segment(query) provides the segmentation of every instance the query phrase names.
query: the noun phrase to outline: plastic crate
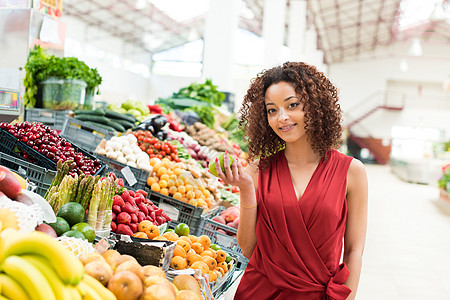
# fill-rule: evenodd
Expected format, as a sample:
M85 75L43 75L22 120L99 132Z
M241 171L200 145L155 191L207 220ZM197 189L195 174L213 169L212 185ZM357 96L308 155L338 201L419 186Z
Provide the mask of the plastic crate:
M71 110L58 110L44 109L35 108L31 109L25 109L25 121L32 122L39 122L52 128L56 130L61 131L63 128L65 122L69 117L72 112Z
M149 176L149 172L141 169L135 168L119 162L116 160L111 159L103 155L97 154L98 159L100 159L106 166L105 172L108 173L112 171L116 174L117 178L122 178L124 181L124 186L134 191L138 189L144 189L146 185L147 180ZM121 170L126 167L129 167L131 171L136 179L136 183L132 185L129 184Z
M172 219L169 223L169 228L174 228L180 223L184 223L188 225L190 229L190 234L195 234L199 228L201 220L201 216L204 210L203 208L194 206L190 204L177 200L172 197L161 194L153 191L146 185L144 189L148 194L147 198L151 200L154 204L163 209ZM175 214L175 218L173 211L169 208L174 208L178 211Z
M238 257L237 266L237 270L244 270L249 260L243 256L242 251L238 243L236 238L227 234L217 232L218 229L222 229L226 232L229 232L235 235L237 234L237 229L215 221L210 217L206 217L202 216L200 225L196 235L206 235L210 237L212 244L216 244L220 246L224 251L234 255ZM220 207L216 214L213 217L220 214L226 207Z
M73 143L87 151L94 154L96 148L100 142L104 139L108 140L114 136L115 136L115 133L91 124L72 118L68 118L65 122L60 135L66 139L70 142Z
M14 157L23 160L28 161L19 154L27 153L28 155L30 162L38 166L51 170L56 171L56 163L16 138L8 132L0 129L0 151ZM98 159L89 153L73 144L71 145L77 152L81 152L85 156L93 160ZM101 164L100 168L94 175L102 174L107 165Z
M21 159L15 158L9 155L0 152L0 164L11 169L15 171L22 176L28 179L35 184L36 184L36 188L35 192L43 197L50 186L53 179L56 174L56 171L49 170L45 168L40 167L28 162Z
M232 281L234 273L237 269L236 264L235 262L232 266L225 275L225 276L218 281L213 284L210 284L211 290L213 295L216 300L219 296L223 294L223 292L227 289L229 285ZM233 257L233 255L231 255L235 261L236 262L238 261L238 258Z

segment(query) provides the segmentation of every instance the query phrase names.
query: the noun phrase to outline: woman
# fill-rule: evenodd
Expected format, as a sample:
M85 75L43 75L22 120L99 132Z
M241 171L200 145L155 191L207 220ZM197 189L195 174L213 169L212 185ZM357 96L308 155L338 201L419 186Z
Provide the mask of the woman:
M314 67L303 63L289 62L262 72L253 81L244 99L240 114L249 143L248 153L250 163L246 170L235 159L230 168L228 154L224 157L225 172L221 171L216 159L217 175L227 183L240 187L241 200L240 205L241 214L237 238L244 255L250 259L234 299L354 299L359 281L365 239L367 218L367 181L365 169L361 162L338 152L342 130L341 123L341 111L338 102L337 90L329 80Z

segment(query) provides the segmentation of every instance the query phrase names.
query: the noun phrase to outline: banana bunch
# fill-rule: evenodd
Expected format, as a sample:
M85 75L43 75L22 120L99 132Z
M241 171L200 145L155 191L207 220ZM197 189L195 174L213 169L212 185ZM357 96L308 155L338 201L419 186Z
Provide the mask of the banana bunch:
M13 229L6 229L0 233L0 299L48 300L71 299L75 300L90 299L116 299L114 295L98 281L84 273L84 268L81 262L49 235L41 232L21 233Z

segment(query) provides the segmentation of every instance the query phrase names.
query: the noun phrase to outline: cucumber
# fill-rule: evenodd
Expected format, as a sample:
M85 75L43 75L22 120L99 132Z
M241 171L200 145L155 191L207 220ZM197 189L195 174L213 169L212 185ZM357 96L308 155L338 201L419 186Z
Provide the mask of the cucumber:
M92 121L86 121L86 123L93 125L106 130L109 131L114 132L116 131L115 128L112 127L101 123L97 123Z
M117 123L121 124L125 129L129 129L134 127L135 125L134 123L121 119L119 119L111 118L111 121Z
M126 114L118 113L108 109L106 109L105 112L105 116L110 118L119 119L125 120L131 122L131 123L135 123L136 121L136 119L132 116Z
M92 115L86 114L78 114L80 115L75 115L75 119L77 119L83 121L89 121L103 124L107 125L109 121L109 119L103 116Z
M126 131L126 129L119 123L115 122L111 120L110 120L107 125L114 128L116 131L121 132L122 132L122 133Z
M98 109L94 110L76 110L74 111L75 115L81 115L79 114L88 115L92 115L103 116L105 115L105 111L102 109Z

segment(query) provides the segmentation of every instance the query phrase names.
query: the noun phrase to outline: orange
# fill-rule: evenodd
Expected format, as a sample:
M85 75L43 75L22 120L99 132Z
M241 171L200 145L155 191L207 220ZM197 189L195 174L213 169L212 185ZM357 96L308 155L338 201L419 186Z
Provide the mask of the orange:
M194 198L195 196L194 192L192 191L187 191L186 196L187 199L190 200Z
M194 235L188 235L189 240L190 239L192 243L195 243L197 241L198 237Z
M199 254L203 257L206 256L212 257L210 258L214 258L214 256L212 252L208 250L205 250L201 253Z
M190 201L185 197L184 196L181 200L182 202L187 203Z
M208 198L210 195L210 191L208 189L204 189L202 192L205 197Z
M144 233L146 232L135 232L137 233L133 234L133 237L146 239L148 238L146 234Z
M157 236L152 239L154 240L167 241L169 240L165 237L163 236Z
M228 266L226 262L221 262L217 264L217 267L222 268L225 274L228 270Z
M156 183L152 183L151 188L152 191L159 192L160 190L160 186L159 184L155 182Z
M160 230L158 226L154 224L151 224L147 229L145 232L149 239L154 239L160 235Z
M195 261L190 267L190 268L195 269L200 269L203 274L209 274L209 267L205 262L201 261Z
M181 193L177 192L173 194L173 198L177 200L181 200L182 198L182 197Z
M225 272L224 272L223 268L217 267L214 269L218 271L221 273L222 277L223 276Z
M160 179L159 182L159 186L162 188L166 188L167 186L167 181L166 180Z
M217 255L216 259L218 263L223 262L226 260L227 253L226 252L222 250L218 250L216 253Z
M209 274L208 278L209 282L215 282L213 281L217 280L218 276L218 274L213 271L210 271Z
M171 178L174 182L175 184L177 179L178 179L177 175L173 174L170 175L170 180Z
M202 253L204 250L204 248L202 244L197 242L194 242L191 247L194 251L198 254Z
M182 173L183 173L183 169L182 169L178 167L177 166L174 170L174 174L178 176Z
M176 186L172 185L173 186L170 186L168 190L169 192L169 194L174 195L176 192L177 194L178 188Z
M193 186L190 184L186 184L185 186L187 191L190 192L188 191L193 191Z
M165 233L161 235L166 238L168 239L166 240L173 241L177 241L179 238L177 234L173 232L165 232Z
M190 204L194 206L198 206L198 200L196 199L191 199L187 202Z
M188 252L191 248L191 244L184 240L180 238L177 242L177 245L181 246L184 250L186 252Z
M147 185L150 186L154 183L158 181L157 180L155 177L149 176L147 179Z
M185 258L186 258L186 251L181 246L177 244L175 247L174 251L173 256L179 256Z
M188 236L181 236L180 239L185 241L189 243L190 247L192 244L192 242Z
M186 187L184 185L180 185L179 187L178 185L178 190L181 194L185 194L186 192Z
M196 198L201 198L202 196L202 192L201 191L197 189L197 190L194 191L195 197Z
M211 244L211 241L209 237L205 235L201 235L200 237L199 235L197 242L201 243L202 244L204 249L209 249Z
M140 232L144 232L150 228L153 224L151 221L147 220L144 220L140 222L138 226L138 231Z
M163 166L161 166L156 172L158 177L161 177L163 174L167 174L167 168Z
M187 255L187 261L189 266L190 266L197 261L202 261L202 257L198 254L194 253L195 254L191 254Z
M200 198L201 199L196 199L197 201L197 205L195 206L201 207L208 208L208 206L205 200Z
M185 258L178 256L174 256L171 261L170 266L171 267L174 269L179 270L185 269L187 266L187 262Z
M202 259L202 261L206 263L208 266L210 270L214 270L214 269L217 265L217 263L215 259L209 256L203 256Z
M169 194L169 190L166 188L162 188L160 191L161 194L168 196Z
M151 158L150 160L150 164L153 168L157 163L160 163L160 160L159 159L154 157L155 158Z
M176 185L179 187L180 186L184 186L184 181L181 179L177 179L176 181Z
M160 180L163 180L168 181L169 179L169 175L168 174L164 174L160 176Z

